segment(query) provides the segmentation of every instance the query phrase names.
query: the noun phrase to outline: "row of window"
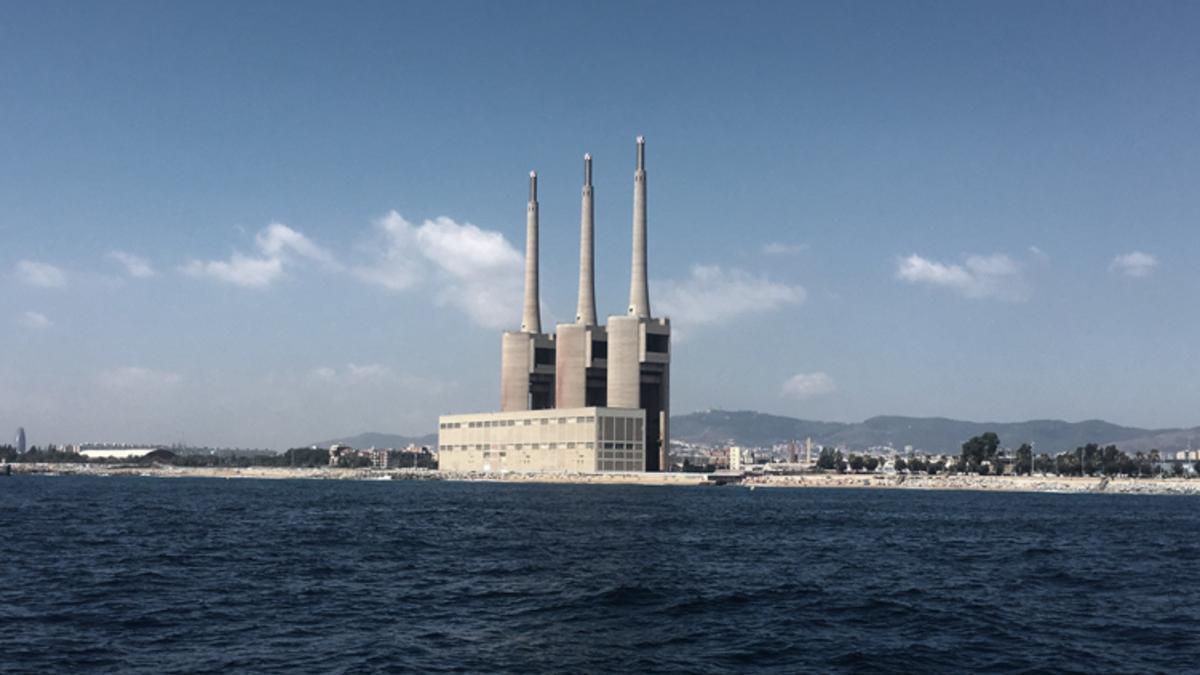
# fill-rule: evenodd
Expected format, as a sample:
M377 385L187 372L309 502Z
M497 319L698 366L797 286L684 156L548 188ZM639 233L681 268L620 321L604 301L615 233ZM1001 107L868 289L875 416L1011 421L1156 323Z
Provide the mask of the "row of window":
M487 420L463 423L459 422L440 423L440 429L479 428L510 427L518 426L518 422L523 426L532 426L535 422L541 425L577 423L582 424L595 422L595 417L591 416L547 418L516 420Z
M639 471L642 467L638 466L636 462L616 460L605 460L598 462L600 471Z
M503 449L507 450L564 449L594 449L595 445L593 442L552 442L550 443L518 443L496 444L449 444L441 446L441 450L498 450Z
M642 453L638 452L606 451L601 451L598 456L600 460L615 459L639 461L643 459Z

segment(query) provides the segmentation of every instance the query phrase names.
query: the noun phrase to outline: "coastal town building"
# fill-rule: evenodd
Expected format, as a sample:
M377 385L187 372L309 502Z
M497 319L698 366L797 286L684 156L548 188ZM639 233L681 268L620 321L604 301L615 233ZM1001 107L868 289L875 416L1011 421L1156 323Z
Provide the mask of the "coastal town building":
M160 450L155 447L133 447L119 446L99 447L79 446L76 453L88 459L138 459L146 457Z
M739 472L743 470L744 466L743 462L748 458L744 456L742 447L734 446L729 448L728 453L728 467L730 471Z
M579 291L574 323L557 325L553 333L543 332L540 315L539 216L536 172L531 172L527 205L524 302L520 330L504 332L501 343L500 412L444 416L439 419L439 468L458 471L661 471L667 469L671 327L668 319L652 317L649 301L647 237L647 196L644 137L637 137L634 180L633 233L629 304L624 315L610 316L605 326L598 325L595 302L594 255L594 211L591 156L585 154L581 208ZM577 426L564 438L556 437L559 431L540 428L556 424L560 417ZM607 434L608 419L627 431Z

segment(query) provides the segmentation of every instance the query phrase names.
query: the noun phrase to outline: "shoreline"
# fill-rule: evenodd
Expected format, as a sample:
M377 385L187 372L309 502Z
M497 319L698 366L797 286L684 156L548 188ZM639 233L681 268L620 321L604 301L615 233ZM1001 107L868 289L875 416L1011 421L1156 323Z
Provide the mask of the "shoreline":
M351 469L320 467L193 467L84 464L12 463L12 475L48 475L129 476L173 478L356 480L444 480L470 482L612 485L695 486L710 484L707 474L677 473L531 474L464 474L425 469ZM747 476L740 482L730 484L753 488L956 490L991 492L1200 495L1200 479L1174 478L1124 478L1037 476L897 475L872 474L806 474L771 476Z

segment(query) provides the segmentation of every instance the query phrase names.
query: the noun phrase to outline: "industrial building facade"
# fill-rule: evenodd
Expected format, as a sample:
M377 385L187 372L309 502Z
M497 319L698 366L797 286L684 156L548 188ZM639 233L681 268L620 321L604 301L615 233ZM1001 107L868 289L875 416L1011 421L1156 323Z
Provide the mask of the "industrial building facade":
M443 416L439 421L439 467L457 471L529 471L661 471L667 467L671 327L668 319L651 316L647 272L647 199L644 138L638 137L634 180L633 233L629 304L624 315L610 316L605 326L598 325L594 287L594 216L591 156L585 154L581 209L579 290L575 322L557 325L553 334L541 331L538 265L539 221L536 173L531 171L527 209L524 303L520 330L504 332L501 345L500 413ZM526 424L526 420L590 419L598 426L594 440L582 426L573 440L543 438L542 422ZM614 439L604 435L602 419L637 419L635 438ZM514 461L510 448L485 450L475 446L537 446ZM593 458L578 443L599 443ZM464 440L463 433L476 432L475 440ZM606 448L611 443L638 447ZM580 410L604 411L589 414Z
M645 416L642 410L585 407L568 409L561 408L526 411L441 416L439 423L439 470L459 472L543 472L547 471L586 473L606 471L642 471L645 463Z

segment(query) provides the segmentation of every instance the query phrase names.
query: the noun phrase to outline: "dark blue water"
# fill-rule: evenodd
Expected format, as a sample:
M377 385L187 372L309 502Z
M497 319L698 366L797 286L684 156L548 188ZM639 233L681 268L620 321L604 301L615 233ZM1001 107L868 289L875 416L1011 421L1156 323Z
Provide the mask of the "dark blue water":
M561 486L449 483L48 477L0 478L0 671L289 672L454 671L698 672L763 671L1195 671L1200 661L1200 499L1179 497L1029 495L907 491Z

